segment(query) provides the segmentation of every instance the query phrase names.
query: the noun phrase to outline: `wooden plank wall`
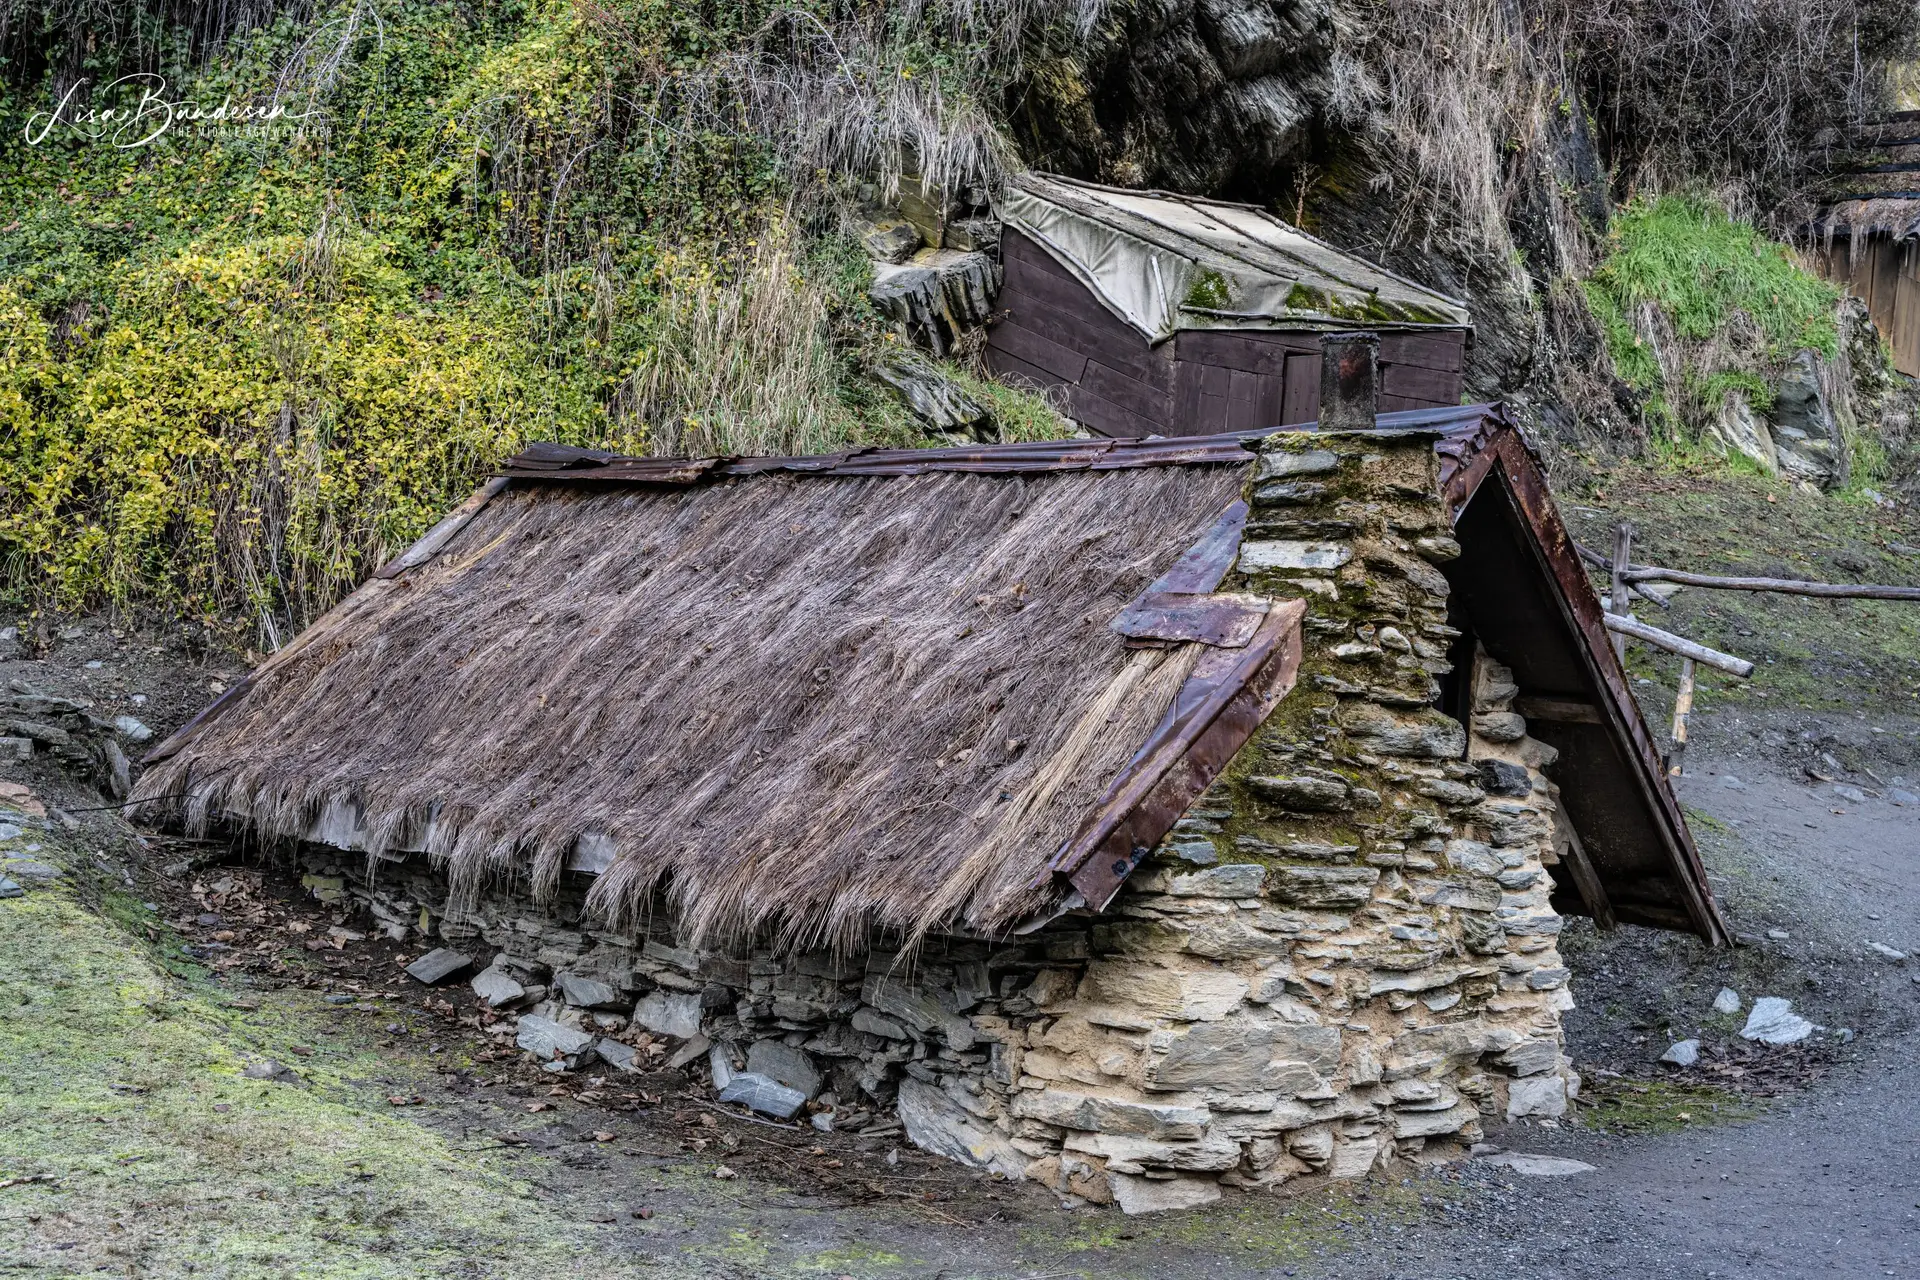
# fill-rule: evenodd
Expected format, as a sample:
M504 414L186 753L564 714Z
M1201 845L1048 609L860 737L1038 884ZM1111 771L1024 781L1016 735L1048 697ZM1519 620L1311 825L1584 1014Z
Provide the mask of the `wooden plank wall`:
M1872 236L1857 261L1852 258L1848 241L1838 240L1813 254L1816 266L1827 279L1841 285L1867 304L1870 316L1891 347L1895 368L1904 375L1920 377L1920 240L1896 241L1885 235Z
M1058 388L1066 413L1096 432L1117 436L1212 434L1314 420L1318 412L1321 342L1315 332L1188 330L1153 348L1033 242L1010 228L1002 238L1004 280L986 350L987 365L998 375L1039 388ZM1460 332L1381 335L1382 412L1460 404L1465 334Z

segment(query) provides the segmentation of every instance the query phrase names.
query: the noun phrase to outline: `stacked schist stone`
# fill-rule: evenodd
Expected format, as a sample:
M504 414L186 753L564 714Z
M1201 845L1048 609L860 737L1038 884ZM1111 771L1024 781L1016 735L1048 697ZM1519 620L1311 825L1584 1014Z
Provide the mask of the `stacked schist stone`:
M1206 1203L1227 1186L1264 1186L1309 1173L1358 1178L1386 1160L1448 1158L1480 1136L1483 1117L1561 1116L1577 1080L1561 1050L1560 1014L1571 1007L1545 870L1561 840L1547 746L1527 737L1508 672L1485 658L1476 663L1474 733L1432 708L1452 641L1442 563L1459 554L1443 510L1431 438L1283 434L1264 441L1249 494L1253 510L1239 560L1238 587L1310 602L1299 685L1105 912L1004 943L936 939L910 956L692 952L675 945L665 923L649 938L598 931L585 921L580 884L543 906L492 897L458 921L436 918L445 890L420 860L385 865L373 884L340 865L316 868L403 932L425 903L433 932L456 943L482 941L500 954L475 983L518 1010L609 1037L608 1059L726 1074L746 1067L807 1095L810 1109L839 1128L902 1126L917 1144L957 1160L1133 1212Z

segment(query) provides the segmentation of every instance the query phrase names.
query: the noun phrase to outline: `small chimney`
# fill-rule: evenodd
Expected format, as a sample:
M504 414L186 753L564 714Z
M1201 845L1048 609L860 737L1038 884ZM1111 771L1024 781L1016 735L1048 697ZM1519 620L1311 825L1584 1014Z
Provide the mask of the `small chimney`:
M1318 423L1320 430L1366 430L1375 427L1378 409L1377 334L1367 331L1327 333L1323 336L1320 405Z

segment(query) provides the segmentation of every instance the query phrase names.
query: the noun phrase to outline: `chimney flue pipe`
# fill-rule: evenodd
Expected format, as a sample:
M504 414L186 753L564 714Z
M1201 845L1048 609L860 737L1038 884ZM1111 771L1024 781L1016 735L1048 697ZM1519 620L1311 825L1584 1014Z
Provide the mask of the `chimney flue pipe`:
M1321 430L1363 430L1375 427L1378 408L1378 336L1372 331L1327 333L1322 340L1321 392L1318 425Z

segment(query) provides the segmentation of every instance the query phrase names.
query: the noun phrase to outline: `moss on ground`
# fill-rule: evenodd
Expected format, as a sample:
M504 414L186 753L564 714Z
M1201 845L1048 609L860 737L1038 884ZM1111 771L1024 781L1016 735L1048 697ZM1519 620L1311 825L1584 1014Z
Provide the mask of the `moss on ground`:
M1611 522L1627 519L1635 525L1634 561L1696 572L1838 581L1920 584L1920 555L1897 549L1920 547L1920 521L1909 511L1845 497L1807 493L1786 483L1703 465L1675 467L1623 462L1587 493L1561 504L1578 538L1597 550L1611 547ZM1920 713L1920 606L1904 602L1818 599L1766 593L1685 588L1673 598L1670 611L1636 600L1635 613L1644 620L1753 661L1760 669L1746 682L1702 668L1697 707L1739 706ZM1677 680L1679 659L1636 645L1629 669L1669 691Z
M0 904L0 1090L0 1255L51 1275L107 1271L153 1277L192 1274L242 1277L548 1276L590 1266L600 1276L640 1275L633 1262L576 1238L576 1227L488 1151L450 1141L353 1083L411 1065L348 1043L296 1055L296 1036L319 1016L304 993L262 993L242 1009L206 981L167 974L117 923L84 907L69 888L49 887ZM296 1065L304 1084L257 1081L240 1074L249 1063L270 1057ZM113 915L130 916L139 906L120 903Z
M1083 1221L1064 1231L1023 1231L1023 1242L1068 1255L1107 1254L1084 1274L1111 1274L1115 1267L1169 1250L1203 1250L1237 1268L1285 1266L1349 1248L1367 1233L1409 1225L1430 1214L1438 1203L1466 1194L1461 1185L1444 1176L1331 1183L1320 1194L1292 1199L1259 1197L1200 1211L1127 1219L1104 1215Z
M1590 1126L1614 1132L1641 1134L1672 1133L1709 1125L1751 1119L1763 1113L1766 1105L1755 1099L1709 1085L1656 1080L1613 1079L1590 1082L1583 1088L1582 1120Z

